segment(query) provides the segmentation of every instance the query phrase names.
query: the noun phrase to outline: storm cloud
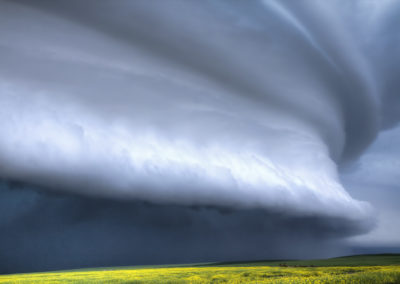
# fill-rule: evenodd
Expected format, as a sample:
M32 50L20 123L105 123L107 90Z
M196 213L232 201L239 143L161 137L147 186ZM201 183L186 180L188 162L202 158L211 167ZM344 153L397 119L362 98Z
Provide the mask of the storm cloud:
M318 257L329 255L344 254L349 251L337 239L366 232L360 229L360 224L336 217L302 216L259 209L239 210L225 207L168 205L136 201L118 201L108 199L49 193L19 183L7 182L0 185L1 215L0 223L2 230L1 236L0 273L8 273L89 267L197 262L206 262L230 260L252 260L270 258Z
M338 169L351 166L375 139L381 129L393 127L398 121L399 98L396 78L400 57L393 52L389 57L386 46L395 51L400 39L395 35L399 10L391 1L383 1L372 10L373 1L355 1L345 4L341 1L159 1L84 1L18 1L0 1L0 177L5 181L1 188L4 199L1 243L4 249L11 244L0 260L4 272L82 266L195 261L218 259L312 256L308 251L320 241L314 255L328 254L343 238L367 232L375 222L374 208L366 202L354 199L342 185ZM46 243L54 253L40 263L23 262L25 253L39 256ZM18 246L30 238L29 246ZM9 181L18 182L18 186L10 186ZM297 242L290 236L298 234Z

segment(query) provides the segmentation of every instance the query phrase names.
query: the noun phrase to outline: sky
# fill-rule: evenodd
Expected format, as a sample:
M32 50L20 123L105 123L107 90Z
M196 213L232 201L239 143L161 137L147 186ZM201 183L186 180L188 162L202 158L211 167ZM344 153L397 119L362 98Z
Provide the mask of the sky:
M244 260L330 257L355 253L400 252L400 210L397 204L400 197L400 84L397 78L400 73L399 35L400 4L396 1L346 0L316 1L262 0L248 1L136 0L67 0L0 0L0 274L86 267Z

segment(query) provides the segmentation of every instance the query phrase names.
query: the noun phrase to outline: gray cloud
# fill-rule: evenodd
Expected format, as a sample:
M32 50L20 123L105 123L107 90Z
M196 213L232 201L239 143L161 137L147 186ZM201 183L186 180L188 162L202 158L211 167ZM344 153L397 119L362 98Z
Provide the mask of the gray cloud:
M14 215L11 223L9 216L1 215L0 222L2 234L0 234L0 273L51 270L84 267L194 262L253 259L300 257L318 257L346 253L346 248L337 241L346 236L362 233L370 226L365 224L363 230L359 224L355 226L342 218L313 216L304 217L258 209L239 210L230 208L206 207L200 206L194 207L154 204L135 201L119 201L44 192L25 185L10 183L2 183L0 187L1 200L8 200L17 196L20 201L18 207L8 202L2 203L2 210Z
M81 6L80 2L39 1L34 7L7 2L2 27L6 37L3 56L11 68L3 69L2 103L9 106L3 112L9 121L2 126L5 137L2 154L7 163L3 176L51 186L57 185L82 191L86 188L96 188L95 194L130 196L141 199L196 204L266 207L310 213L348 215L363 218L369 214L368 206L353 200L339 184L333 160L349 152L354 154L374 136L374 115L372 94L368 89L370 83L362 72L356 73L362 64L357 62L353 65L344 64L352 49L346 46L341 54L330 53L324 46L334 41L321 36L321 31L308 30L318 42L318 53L308 38L290 27L292 23L276 14L274 8L263 2L248 5L248 13L238 14L240 4L225 12L224 3L205 5L195 2L174 2L157 5L122 1L108 9L109 2L100 2L94 6ZM270 23L263 18L251 19L251 11L261 7L271 18ZM29 35L22 28L24 22L30 22ZM299 20L307 24L308 17L299 13ZM334 65L319 53L331 55ZM291 42L298 45L296 52L289 48ZM315 201L305 206L303 201L310 198ZM191 17L189 11L196 11L198 17ZM343 75L350 77L350 81L343 83ZM246 20L253 22L247 26L240 23ZM275 31L269 30L269 24L275 25ZM265 31L271 33L269 38L264 36Z
M400 195L399 177L400 169L400 150L398 146L400 143L400 128L398 124L397 126L391 129L382 131L377 139L360 159L350 167L342 170L341 179L352 195L367 200L376 208L378 223L376 228L368 234L352 239L352 242L362 244L366 246L377 245L377 244L395 247L400 245L399 237L399 232L400 225L399 218L400 212L398 202Z

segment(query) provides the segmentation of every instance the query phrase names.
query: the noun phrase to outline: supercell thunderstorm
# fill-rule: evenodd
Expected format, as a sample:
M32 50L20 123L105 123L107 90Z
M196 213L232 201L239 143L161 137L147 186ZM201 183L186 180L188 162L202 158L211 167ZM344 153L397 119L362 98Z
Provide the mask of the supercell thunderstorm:
M381 127L387 82L376 72L396 67L378 65L385 53L376 48L375 34L389 26L382 18L392 7L391 1L383 1L378 5L371 1L267 1L120 1L87 1L85 6L79 1L1 1L0 18L0 162L0 176L4 179L16 180L47 188L92 196L149 201L161 204L192 206L211 206L245 209L263 209L303 216L329 216L351 221L360 221L358 225L368 227L372 209L368 203L353 199L341 184L337 168L358 157L373 140ZM361 11L357 16L350 15L349 8ZM387 45L383 37L378 44Z

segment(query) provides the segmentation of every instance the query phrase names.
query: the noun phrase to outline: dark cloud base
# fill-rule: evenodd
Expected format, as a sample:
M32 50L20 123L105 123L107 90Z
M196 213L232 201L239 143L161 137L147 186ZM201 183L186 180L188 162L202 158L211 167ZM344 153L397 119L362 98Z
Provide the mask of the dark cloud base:
M225 208L205 207L192 207L150 204L138 201L120 201L55 193L38 190L23 184L8 182L3 182L0 186L0 227L0 273L11 273L79 268L86 267L176 263L233 260L265 259L272 258L320 257L342 254L347 252L341 244L340 238L351 235L361 233L360 226L338 218L318 217L301 217L259 210L230 210Z

